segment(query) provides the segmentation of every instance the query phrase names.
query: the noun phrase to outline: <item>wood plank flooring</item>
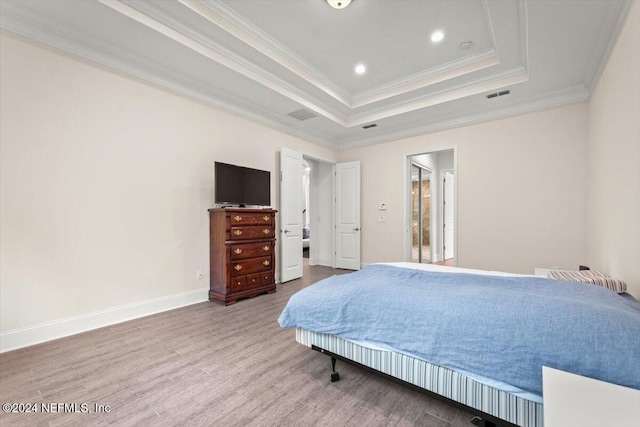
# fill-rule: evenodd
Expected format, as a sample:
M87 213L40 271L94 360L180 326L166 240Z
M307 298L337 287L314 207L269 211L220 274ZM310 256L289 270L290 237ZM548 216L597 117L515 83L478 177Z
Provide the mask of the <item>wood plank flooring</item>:
M45 403L76 403L78 412L86 402L91 413L68 413L61 406L58 413L0 413L0 425L5 426L316 426L415 426L470 427L470 414L347 364L338 362L341 381L330 383L330 358L295 342L295 331L281 329L276 320L291 295L298 290L326 277L345 272L321 266L305 267L304 278L278 285L277 293L240 301L227 307L214 303L205 302L7 353L0 355L0 402ZM109 412L95 413L94 404L109 405Z

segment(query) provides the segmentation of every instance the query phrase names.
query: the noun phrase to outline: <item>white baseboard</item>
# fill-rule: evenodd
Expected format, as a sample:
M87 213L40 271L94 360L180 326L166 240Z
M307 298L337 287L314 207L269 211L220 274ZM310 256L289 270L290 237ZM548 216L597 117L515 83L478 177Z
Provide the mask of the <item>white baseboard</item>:
M309 265L320 265L325 266L332 267L332 260L330 259L326 259L310 258L309 263Z
M0 333L0 353L18 349L40 343L53 340L126 321L201 302L208 301L208 294L209 288L196 290L121 306L86 314L11 330Z

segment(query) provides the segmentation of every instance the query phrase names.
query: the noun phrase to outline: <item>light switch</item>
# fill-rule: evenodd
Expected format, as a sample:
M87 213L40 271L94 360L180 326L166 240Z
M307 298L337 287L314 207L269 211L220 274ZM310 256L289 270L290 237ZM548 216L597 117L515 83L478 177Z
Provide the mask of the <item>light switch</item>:
M379 210L387 210L387 204L385 203L380 203L379 206Z

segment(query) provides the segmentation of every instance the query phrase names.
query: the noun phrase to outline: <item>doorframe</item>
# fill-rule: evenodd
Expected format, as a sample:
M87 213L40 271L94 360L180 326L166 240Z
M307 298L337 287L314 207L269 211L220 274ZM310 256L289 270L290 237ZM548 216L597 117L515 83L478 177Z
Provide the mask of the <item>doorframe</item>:
M451 173L454 177L454 195L453 199L454 207L454 235L453 242L454 248L453 252L454 258L454 263L456 262L457 238L456 240L457 232L456 214L457 204L457 177L455 172L455 168L449 168L445 169L440 170L439 184L441 188L441 192L440 193L443 197L439 201L438 208L441 213L442 222L441 227L442 240L440 245L442 250L442 261L446 260L445 253L444 224L444 196L445 192L444 190L445 184L444 182L446 173Z
M281 146L276 152L276 168L278 177L276 183L276 197L278 210L280 209L281 195L281 178L280 173L281 167L280 160L282 148L289 148L291 147ZM307 153L305 151L297 148L290 148L293 150L301 153L303 159L311 160L324 163L334 167L339 162ZM276 283L282 283L281 270L281 258L280 237L276 241L276 248L275 252L277 255L276 262L278 263L275 274L275 279ZM331 175L331 193L333 202L331 222L333 227L335 224L335 177L333 173ZM332 267L335 268L335 239L333 235L335 233L331 233L331 259ZM280 215L276 215L276 229L280 231L281 227ZM310 257L311 255L311 246L313 244L310 240ZM304 268L303 270L303 278L304 276Z
M411 262L412 256L412 231L411 202L410 193L411 195L411 175L412 157L427 154L432 154L452 150L453 152L453 170L456 178L454 181L454 266L459 266L458 249L458 233L459 229L458 224L458 208L459 202L458 193L459 191L458 186L459 182L458 175L458 149L457 145L446 145L419 152L407 153L404 154L403 170L403 181L402 185L403 191L403 204L404 208L403 219L403 243L404 261ZM441 260L432 259L432 262ZM437 171L432 171L432 176Z

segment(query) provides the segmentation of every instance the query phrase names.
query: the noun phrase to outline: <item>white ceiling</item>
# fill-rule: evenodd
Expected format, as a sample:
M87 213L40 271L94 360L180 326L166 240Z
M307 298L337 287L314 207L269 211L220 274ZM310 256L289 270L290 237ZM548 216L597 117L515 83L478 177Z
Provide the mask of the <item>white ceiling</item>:
M629 1L519 0L354 0L346 9L334 10L323 0L1 0L0 5L0 28L24 36L198 99L284 131L341 150L587 99L608 57L629 7ZM316 117L301 121L288 115L302 108ZM445 32L443 41L431 43L431 34L437 30ZM356 75L353 69L358 62L367 65L366 74ZM489 99L485 95L509 89L510 94ZM471 40L472 48L461 49L460 44ZM363 130L363 126L373 123L378 126Z

